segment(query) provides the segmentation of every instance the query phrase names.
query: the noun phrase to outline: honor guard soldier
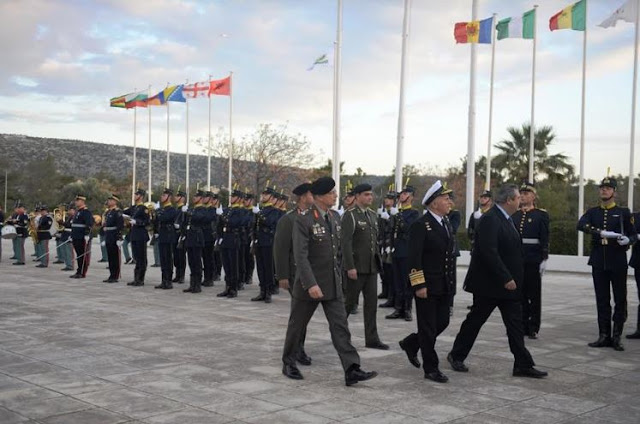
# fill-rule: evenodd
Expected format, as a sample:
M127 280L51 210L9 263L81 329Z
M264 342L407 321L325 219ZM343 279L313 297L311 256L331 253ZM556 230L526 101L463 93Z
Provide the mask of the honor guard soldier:
M49 242L52 238L51 231L53 224L53 220L49 213L48 209L46 205L41 205L40 210L40 218L37 229L39 252L39 256L37 259L41 262L35 267L44 268L48 267L49 259Z
M172 204L173 191L169 188L165 188L160 197L160 207L156 210L155 225L158 236L156 241L159 251L161 270L161 284L154 287L158 289L172 289L173 263L174 260L173 255L174 245L177 241L176 230L174 226L178 212Z
M549 253L549 216L546 210L537 208L535 204L536 198L536 190L534 184L530 182L525 182L520 186L521 200L520 209L511 217L521 236L524 255L524 280L522 286L523 325L525 334L532 339L536 339L540 330L541 314L541 278L545 271Z
M353 186L351 181L347 181L347 183L345 186L344 195L342 201L342 206L337 210L338 214L342 217L345 212L354 206L355 200L355 194L353 191Z
M640 300L640 212L633 213L632 221L637 235L637 239L633 245L632 254L629 264L634 270L637 292ZM638 307L637 324L636 331L633 333L626 336L627 339L640 339L640 304Z
M29 214L30 221L29 228L29 234L33 243L34 247L34 253L31 255L37 257L32 261L38 262L41 255L40 249L41 245L39 244L38 235L37 229L41 218L41 210L40 201L35 205L33 214Z
M390 188L383 200L383 204L379 211L378 223L379 235L379 249L382 262L382 271L381 275L382 285L382 291L378 297L381 299L388 299L383 303L378 306L382 308L395 307L395 296L392 260L393 221L390 215L391 208L395 207L395 204L397 200L398 194Z
M101 259L97 261L99 263L103 263L108 262L108 253L106 247L104 229L104 219L103 222L99 229L98 233L101 250ZM104 207L104 213L106 213L109 209L108 205L108 201L105 201Z
M294 259L297 268L290 314L282 358L283 362L283 374L292 379L304 379L296 365L301 337L318 306L322 305L328 322L332 340L340 358L345 374L345 384L349 386L378 376L376 372L365 372L360 367L360 358L356 349L352 344L342 296L342 271L339 259L340 245L340 222L338 213L330 209L336 201L335 181L329 177L321 177L312 183L312 191L315 202L306 214L297 216L293 229Z
M304 214L313 203L313 197L310 191L311 187L311 183L304 183L294 188L293 193L296 197L296 208L290 211L278 221L274 238L273 248L275 272L280 288L287 290L292 294L296 270L293 248L293 232L294 224L298 216ZM311 365L312 359L305 353L304 344L306 337L306 327L302 331L296 357L297 362L303 365Z
M203 229L209 220L207 209L201 201L207 194L198 188L194 196L193 203L193 207L188 209L184 214L184 219L181 225L180 232L181 243L186 252L190 270L190 287L182 291L189 293L200 293L202 280L202 250L204 246L204 238Z
M109 277L102 281L106 283L118 283L121 272L121 257L120 248L123 239L122 232L124 228L124 219L122 210L117 207L120 200L117 195L111 194L106 203L107 207L102 224L102 231L104 235L104 243L106 248L109 271Z
M214 195L211 191L203 191L202 206L206 213L206 222L202 225L204 243L202 251L203 278L202 283L203 287L213 287L214 271L214 248L216 240L214 236L214 231L212 231L212 226L216 220L216 210L211 203L213 199Z
M422 351L424 377L438 383L446 383L449 379L440 371L438 356L435 350L436 338L449 326L451 297L456 293L456 247L455 234L448 217L453 204L450 190L438 180L429 189L423 199L423 204L427 209L426 213L411 226L409 241L409 265L411 269L410 278L411 286L415 296L418 332L410 335L398 343L407 355L411 364L417 367L420 366L417 356L418 349Z
M221 238L220 244L223 265L225 273L225 290L216 296L221 297L236 298L239 285L239 262L240 234L242 226L246 225L247 219L246 215L243 211L243 194L240 190L234 189L230 195L230 201L231 205L226 209L220 217L219 228L218 233Z
M481 194L479 198L479 208L474 212L470 215L468 222L467 234L471 244L471 249L473 249L475 229L478 221L482 216L485 213L493 206L492 193L490 190L484 190Z
M74 202L70 202L67 206L67 211L65 220L63 222L63 230L60 236L60 247L59 254L61 259L65 265L61 270L64 271L73 271L73 248L71 236L72 230L72 222L76 212L76 207Z
M56 209L54 209L54 217L53 215L54 224L58 230L54 236L56 244L56 260L51 263L53 264L61 264L65 263L64 261L65 251L64 253L61 239L64 232L64 217L66 214L66 204L60 203Z
M393 250L392 255L395 295L395 311L391 314L386 316L387 319L404 319L409 322L413 319L411 311L412 307L413 295L409 281L409 272L410 270L408 262L409 250L408 243L410 226L420 217L420 213L411 207L415 192L415 187L406 184L398 196L399 208L392 208L390 213L393 218Z
M350 311L354 308L361 293L364 299L364 317L365 345L369 348L388 350L389 346L381 342L377 330L377 279L380 268L380 258L378 254L378 228L375 212L369 208L373 201L372 185L368 184L359 184L354 189L355 200L354 206L345 212L341 221L342 226L341 239L343 267L348 277L342 282L346 287L345 306L348 318Z
M243 223L238 231L238 265L237 290L239 291L244 290L244 285L246 270L246 249L250 242L249 224L252 219L252 213L245 208L245 201L247 193L245 192L239 191L241 199L239 206L238 211L243 217Z
M91 248L92 229L94 224L94 220L93 216L86 206L86 197L80 194L75 197L76 211L73 217L71 227L72 227L71 238L76 255L77 267L76 273L69 277L78 279L85 278L90 263L91 253Z
M183 284L186 270L186 250L183 248L178 248L178 238L176 238L173 247L173 258L175 270L175 276L171 281L174 283ZM176 217L174 223L174 228L179 232L184 221L184 213L187 209L186 205L187 194L183 191L181 191L179 187L174 196L173 201L176 205Z
M215 211L215 219L212 225L212 229L216 242L214 246L214 274L213 281L220 281L222 269L222 261L220 253L219 241L220 241L219 229L219 225L220 217L223 213L223 209L220 202L219 194L215 193L212 202L212 206Z
M255 260L251 250L252 238L252 233L255 223L255 217L253 212L255 207L255 195L247 191L243 202L247 218L247 222L244 229L243 242L243 253L245 262L244 273L242 280L242 284L248 285L252 284L252 279L255 267Z
M592 235L592 248L588 264L592 266L592 272L596 298L599 333L598 340L589 344L590 347L612 347L618 351L625 350L620 339L627 316L627 287L626 283L628 270L627 257L626 253L632 240L636 240L636 232L631 222L631 214L628 208L618 206L615 202L615 195L617 188L617 181L612 177L605 177L601 182L599 188L600 206L591 208L580 218L576 229ZM612 288L615 305L613 315L611 310L610 297ZM613 335L610 327L613 318Z
M150 223L150 212L143 202L143 200L146 195L146 191L142 189L138 189L134 194L134 204L124 211L125 218L129 217L131 228L129 236L132 248L132 256L135 262L134 277L133 281L126 284L130 286L144 286L145 275L147 268L147 243L149 240L149 234L147 227Z
M251 299L251 301L263 301L271 304L274 280L273 257L273 243L277 224L281 216L281 211L274 206L274 199L278 195L271 187L267 187L261 194L261 200L262 208L255 214L254 247L256 258L256 264L259 282L260 291L259 295Z

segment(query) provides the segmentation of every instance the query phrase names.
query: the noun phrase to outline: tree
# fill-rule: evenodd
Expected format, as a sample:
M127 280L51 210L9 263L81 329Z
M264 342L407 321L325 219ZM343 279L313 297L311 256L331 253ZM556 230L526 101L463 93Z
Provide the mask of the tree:
M507 130L511 138L500 141L495 147L500 153L492 159L492 168L496 169L506 181L520 182L528 179L529 157L530 124L523 124L522 128L510 127ZM574 166L568 163L568 157L562 153L550 155L548 149L555 139L555 135L551 126L544 126L537 129L534 136L534 171L537 176L536 180L540 181L546 178L562 181L572 181L574 176Z

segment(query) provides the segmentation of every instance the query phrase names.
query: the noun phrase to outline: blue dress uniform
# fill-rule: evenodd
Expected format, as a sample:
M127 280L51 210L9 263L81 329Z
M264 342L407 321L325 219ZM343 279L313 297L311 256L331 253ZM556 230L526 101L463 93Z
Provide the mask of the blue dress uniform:
M203 277L202 286L207 287L213 286L215 265L214 260L214 249L216 240L212 226L216 219L216 209L207 204L204 208L206 212L206 221L203 226L203 232L204 244L202 252L203 272ZM214 197L213 192L208 191L203 194L211 199Z
M161 270L161 284L155 287L161 289L172 289L173 266L174 260L173 255L174 245L177 241L176 229L174 225L178 212L170 200L166 202L156 211L155 224L158 236L156 242L158 246ZM168 188L162 193L170 196L174 193Z
M41 216L38 224L37 231L39 248L40 254L38 255L42 257L39 258L40 264L36 267L48 267L49 259L49 242L52 238L50 230L53 224L53 220L51 216L47 214L48 215ZM46 206L41 206L41 210L47 210Z
M202 273L202 250L204 246L204 238L203 229L209 220L207 208L200 203L184 213L184 227L181 227L181 234L184 234L183 244L186 251L190 270L190 287L182 292L197 293L201 293Z
M150 223L149 209L140 201L139 203L130 207L123 213L131 217L132 221L129 235L132 248L132 256L136 263L134 271L134 280L126 284L132 286L143 286L147 267L147 243L150 239L147 227ZM135 194L145 197L146 192L140 188Z
M85 278L90 263L91 253L91 233L94 223L93 214L84 206L78 208L72 220L72 225L71 237L73 246L76 254L77 268L76 273L69 278ZM86 197L78 195L75 200L86 200Z
M542 262L548 260L549 250L549 214L543 209L534 208L530 210L521 209L512 215L512 219L521 236L524 256L524 280L522 286L522 297L523 327L525 334L532 338L536 338L540 330L541 314L541 276L540 267ZM530 184L521 186L520 191L532 191L534 187Z
M274 287L275 274L273 264L273 243L277 224L282 215L280 210L276 208L271 204L267 202L255 217L255 246L256 264L260 289L260 294L250 300L255 301L264 301L271 304L271 297Z
M393 216L393 244L392 261L394 280L395 300L394 313L386 316L387 319L394 319L403 318L408 321L412 320L412 298L413 294L410 288L409 277L409 266L408 262L409 250L408 242L409 240L409 230L412 224L419 219L420 213L409 205L400 209L399 213ZM415 189L410 186L403 188L403 192L415 193Z
M632 217L632 221L637 235L637 239L633 246L631 258L629 264L634 269L634 273L638 296L640 300L640 212L635 212ZM636 330L635 332L626 336L629 339L640 339L640 304L638 307L638 318Z
M243 218L243 224L239 230L238 264L238 290L244 290L244 284L246 280L247 268L247 253L250 247L250 229L249 225L252 217L252 213L246 209L243 202L241 202L239 210L242 214ZM242 192L242 200L246 199L247 193Z
M395 294L393 274L392 257L393 220L390 215L390 208L385 208L383 203L383 207L379 210L378 225L379 230L378 237L378 243L382 267L381 277L382 283L382 289L378 298L383 299L387 299L387 301L381 304L380 307L395 307ZM395 202L398 194L394 191L389 191L385 197Z
M244 233L243 240L244 258L245 260L244 275L242 279L242 283L248 285L252 284L252 278L255 267L255 263L254 256L252 252L252 233L255 223L255 217L253 211L253 206L249 205L245 205L245 212L247 216L247 220ZM245 200L252 200L255 196L251 193L245 193Z
M219 297L227 297L231 298L236 297L239 285L239 264L240 234L242 226L246 224L247 219L241 204L236 203L225 209L219 220L219 235L221 238L220 246L221 250L222 261L225 273L225 282L226 286L225 290L217 295ZM235 189L231 196L241 197L243 194Z
M601 231L610 231L623 234L633 241L636 237L636 232L631 222L631 214L628 208L611 203L607 206L603 205L591 208L579 219L577 229L591 235L591 244L592 248L588 264L592 266L592 273L596 298L598 319L599 335L598 341L588 344L592 347L603 347L612 346L617 350L624 350L619 340L627 317L627 289L626 284L628 269L626 252L629 246L621 246L616 239L603 237ZM616 188L617 184L614 178L606 177L600 185ZM610 292L612 288L615 305L612 317ZM611 328L613 318L613 339Z
M121 210L114 206L113 208L109 208L105 213L102 227L109 268L109 278L102 281L108 283L116 283L120 277L121 271L121 257L119 244L122 240L122 232L124 228L124 218ZM119 198L113 194L110 198L118 202Z
M179 237L176 237L173 247L173 262L175 269L175 277L170 281L173 283L183 284L186 268L186 250L183 248L178 248L178 241ZM180 190L178 190L176 194L179 200L176 204L176 215L174 223L174 228L179 232L185 220L183 209L185 205L182 199L186 199L186 193Z

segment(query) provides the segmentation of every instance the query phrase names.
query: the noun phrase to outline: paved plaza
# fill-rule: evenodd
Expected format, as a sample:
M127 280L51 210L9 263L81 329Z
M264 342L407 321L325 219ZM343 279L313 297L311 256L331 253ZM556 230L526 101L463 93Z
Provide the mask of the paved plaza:
M543 325L539 340L526 340L538 366L551 374L544 381L511 377L512 359L501 320L497 311L483 329L467 362L469 374L454 373L444 360L470 304L469 294L459 293L451 326L437 339L442 369L451 379L447 385L424 380L422 371L411 367L396 342L416 329L416 323L384 320L387 309L377 310L380 338L392 346L390 351L365 349L362 313L349 318L352 339L361 354L363 369L379 371L379 378L348 388L320 308L309 326L306 351L313 359L313 366L300 368L306 379L300 381L290 380L281 375L281 354L290 304L287 292L274 297L272 305L248 301L259 291L254 283L233 300L214 297L222 288L220 283L198 295L182 293L181 285L170 291L154 290L160 275L159 268L149 268L145 287L126 287L134 268L124 264L121 284L101 283L108 275L105 264L93 262L86 280L74 280L56 264L47 269L36 269L30 257L26 266L11 266L9 243L4 239L0 268L0 423L94 424L137 423L159 424L272 423L361 423L365 424L464 423L640 423L640 341L625 341L626 351L587 348L586 344L597 337L593 288L589 274L548 273L543 280ZM636 324L637 297L633 282L629 279L629 319L625 334ZM459 286L464 277L465 268L458 269Z

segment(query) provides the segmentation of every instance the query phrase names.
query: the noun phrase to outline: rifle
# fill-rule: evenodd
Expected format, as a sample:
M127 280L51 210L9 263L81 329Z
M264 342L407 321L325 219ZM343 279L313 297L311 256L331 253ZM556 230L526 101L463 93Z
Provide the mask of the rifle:
M182 214L183 220L180 226L180 232L177 245L177 249L184 249L184 244L186 237L186 233L191 229L191 223L192 215L190 211L187 211ZM186 215L187 219L185 224L184 217Z

